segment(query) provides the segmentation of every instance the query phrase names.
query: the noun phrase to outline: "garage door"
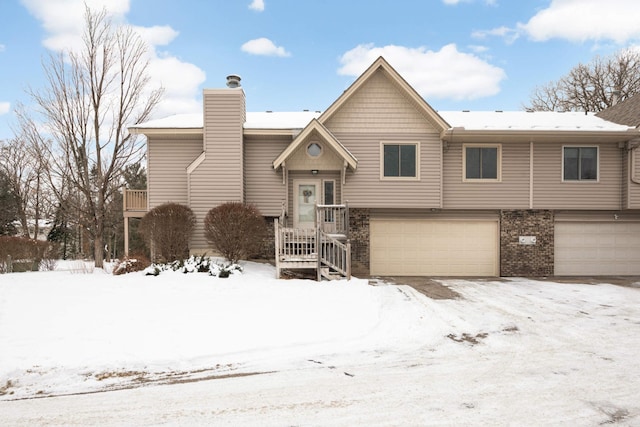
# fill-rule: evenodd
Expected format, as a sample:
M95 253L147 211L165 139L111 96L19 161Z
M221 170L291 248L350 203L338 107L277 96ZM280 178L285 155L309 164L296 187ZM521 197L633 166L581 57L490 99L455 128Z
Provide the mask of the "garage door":
M380 220L372 219L370 225L370 269L372 275L402 275L406 276L419 275L448 276L498 276L498 221L458 221L436 220Z
M561 222L555 224L555 275L640 275L640 223L626 222L612 222L608 223L600 222Z

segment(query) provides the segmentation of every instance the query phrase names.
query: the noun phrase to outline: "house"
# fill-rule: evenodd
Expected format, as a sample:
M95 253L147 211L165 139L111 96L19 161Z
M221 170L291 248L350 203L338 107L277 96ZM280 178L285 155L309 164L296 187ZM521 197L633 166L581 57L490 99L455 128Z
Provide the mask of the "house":
M264 216L275 223L274 239L281 268L332 266L334 274L336 261L325 263L324 251L335 253L332 260L348 258L343 268L370 275L493 276L604 275L640 275L640 133L635 126L614 123L589 113L435 111L383 58L379 58L323 112L245 112L245 93L237 76L228 76L228 88L203 90L203 114L177 115L132 126L129 131L147 136L148 186L146 193L126 193L125 215L141 216L148 209L169 201L190 205L199 220L189 248L194 253L211 252L203 234L203 218L210 208L230 200L256 204ZM139 202L138 211L129 211L128 198Z

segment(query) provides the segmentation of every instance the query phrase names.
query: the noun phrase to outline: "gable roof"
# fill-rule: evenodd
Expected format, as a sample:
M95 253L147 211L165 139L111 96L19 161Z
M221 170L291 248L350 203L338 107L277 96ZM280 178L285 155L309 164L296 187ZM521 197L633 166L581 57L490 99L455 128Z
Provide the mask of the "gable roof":
M624 100L604 110L597 113L596 116L616 123L630 126L639 127L640 125L640 93Z
M277 169L283 165L286 160L313 132L317 132L321 138L333 148L336 152L346 163L354 171L357 167L357 160L333 135L329 130L316 119L314 118L293 140L287 147L273 162L273 168Z
M340 96L318 119L320 123L324 123L330 119L364 83L370 79L372 75L379 70L383 70L386 74L396 85L413 103L431 124L435 127L438 132L442 132L446 129L450 128L449 124L418 94L412 86L408 84L400 74L381 56L363 73L359 76L353 84L346 90Z

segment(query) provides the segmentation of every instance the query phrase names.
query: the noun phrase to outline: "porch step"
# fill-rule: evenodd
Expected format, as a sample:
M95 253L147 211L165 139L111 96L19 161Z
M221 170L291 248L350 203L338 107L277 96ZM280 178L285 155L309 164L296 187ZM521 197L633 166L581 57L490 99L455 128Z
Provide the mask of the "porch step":
M345 278L343 275L327 267L322 267L324 268L320 268L320 273L321 277L323 277L329 280L337 280Z

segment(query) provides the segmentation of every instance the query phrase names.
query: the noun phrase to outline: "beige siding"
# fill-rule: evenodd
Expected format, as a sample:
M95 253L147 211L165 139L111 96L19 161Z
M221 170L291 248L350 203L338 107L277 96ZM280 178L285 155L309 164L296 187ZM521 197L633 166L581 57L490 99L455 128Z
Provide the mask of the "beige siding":
M379 70L356 91L325 125L334 132L400 132L429 132L431 129L426 119L398 89L386 75L383 70Z
M196 215L197 223L192 238L191 249L208 248L204 235L204 218L210 209L226 202L235 201L243 201L243 169L242 128L245 116L245 107L244 92L240 89L210 89L204 91L204 143L207 157L193 172L190 177L190 205Z
M395 133L391 134L381 133L337 133L336 136L358 160L358 167L355 173L347 172L346 184L344 188L344 198L354 207L377 208L391 208L395 207L416 208L440 208L440 188L441 142L436 132L432 131L428 133ZM381 161L380 146L381 141L389 143L398 142L416 142L420 144L420 162L419 169L420 179L416 181L410 180L382 180L380 176Z
M529 207L529 200L530 188L529 183L530 167L529 154L530 148L528 143L501 143L502 158L501 163L501 182L463 182L463 158L462 143L451 142L443 156L444 183L443 188L443 208L448 209L525 209Z
M153 208L167 202L187 204L187 168L200 154L202 150L202 136L195 136L171 137L164 137L154 136L147 139L147 166L149 207Z
M622 205L622 169L621 152L616 144L599 144L599 182L562 182L562 150L563 144L559 142L539 142L534 145L534 201L533 208L539 209L620 209Z
M288 146L292 139L291 137L277 136L268 136L263 137L251 136L245 138L244 144L245 180L245 202L256 204L264 216L277 216L281 214L282 205L285 200L285 186L283 182L282 170L274 171L272 164L273 160Z
M631 171L629 175L631 179L627 180L628 207L631 209L640 209L640 148L636 149L636 150L629 152L630 159L629 163ZM635 172L635 176L632 176L633 172ZM635 180L636 182L631 181Z

